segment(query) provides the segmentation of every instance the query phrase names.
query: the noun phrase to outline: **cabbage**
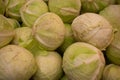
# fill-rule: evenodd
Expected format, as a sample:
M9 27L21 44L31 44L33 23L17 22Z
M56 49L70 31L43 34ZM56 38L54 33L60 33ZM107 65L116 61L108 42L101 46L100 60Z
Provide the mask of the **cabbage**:
M102 75L103 70L105 65L105 60L103 54L100 50L93 46L89 44L81 42L77 42L75 43L74 43L68 47L64 53L63 60L63 69L65 73L66 77L67 75L68 80L100 80L100 79Z

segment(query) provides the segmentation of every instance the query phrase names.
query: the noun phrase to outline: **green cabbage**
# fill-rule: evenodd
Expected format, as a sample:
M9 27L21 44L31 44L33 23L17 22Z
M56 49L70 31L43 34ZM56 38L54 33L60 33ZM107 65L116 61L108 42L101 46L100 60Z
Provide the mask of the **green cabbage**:
M12 41L14 34L14 28L12 27L15 27L11 25L7 19L7 18L2 15L0 15L0 48L8 44Z
M107 19L113 27L115 31L115 35L113 41L112 42L108 47L106 51L107 58L113 63L116 64L120 65L120 36L119 38L120 34L120 13L119 15L120 11L120 5L111 5L105 8L105 9L100 12L100 16L101 15Z
M105 50L106 48L106 46L107 48L113 39L114 33L114 31L112 25L107 21L109 20L107 20L103 17L97 14L93 13L86 13L81 15L77 17L76 17L72 23L72 28L74 36L77 41L80 41L85 42L91 44L96 47L100 49L101 50Z
M50 12L53 12L60 16L63 21L63 22L67 23L71 23L75 17L77 17L80 13L81 8L81 4L80 0L49 0L48 4Z
M61 45L64 40L65 32L65 27L63 22L59 16L53 13L47 12L49 13L46 13L41 16L36 20L34 24L33 29L34 38L38 41L40 46L46 50L55 50Z
M35 57L38 67L37 72L34 74L33 79L34 80L59 80L62 74L62 59L60 55L56 52L52 51L40 51L38 55L37 53Z
M66 77L67 75L68 80L100 80L100 79L102 75L103 70L105 65L105 60L103 54L100 50L93 46L89 44L81 42L77 42L75 43L74 43L68 47L64 53L63 60L63 69L65 73Z
M102 80L120 80L120 75L119 77L120 70L120 66L114 64L110 64L106 66L103 72L103 75Z
M36 19L43 14L47 12L48 12L48 7L46 3L42 0L30 0L24 4L20 10L21 17L24 24L29 27L32 27Z
M33 53L31 53L27 50L19 46L15 45L8 45L0 49L0 80L29 80L36 71L37 67L35 60L35 59L32 54Z

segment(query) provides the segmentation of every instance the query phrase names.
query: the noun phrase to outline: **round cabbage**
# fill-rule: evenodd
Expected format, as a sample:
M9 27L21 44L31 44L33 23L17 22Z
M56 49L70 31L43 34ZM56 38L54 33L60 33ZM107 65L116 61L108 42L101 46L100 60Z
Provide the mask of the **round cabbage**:
M41 16L36 20L34 24L33 29L34 38L38 41L41 46L42 47L46 50L54 50L58 48L62 43L64 41L65 31L65 27L63 22L59 16L53 13L47 12L49 13L46 13Z
M28 2L24 4L20 10L21 17L23 22L26 26L32 27L36 19L43 14L47 12L48 12L48 7L46 3L42 0L29 0Z
M31 53L27 50L23 48L16 45L8 45L0 49L0 80L29 80L36 71L37 68L36 64L35 59L32 54L33 53Z
M115 31L114 38L112 42L108 47L106 50L106 53L107 57L112 63L120 65L120 36L119 38L120 34L120 14L119 16L120 10L120 5L111 5L105 8L105 9L100 12L100 16L101 15L107 19L113 27Z
M67 23L71 23L75 17L77 17L80 13L81 8L81 4L80 0L49 0L48 3L49 8L50 12L53 12L60 16L63 21L63 22Z
M62 74L62 59L60 55L56 52L52 51L40 51L40 52L38 55L37 53L35 57L38 67L37 71L33 77L33 80L59 80Z
M105 50L111 42L113 40L114 32L111 24L103 17L97 14L93 13L86 13L81 15L77 17L76 17L72 23L72 28L74 36L78 42L79 41L80 41L88 43L93 45L101 50Z
M102 75L103 70L105 65L105 60L103 54L100 50L93 46L89 44L81 42L77 42L75 43L74 43L68 47L64 53L63 60L63 69L65 73L66 77L67 75L68 80L100 80L100 79Z
M0 48L6 45L11 42L12 38L13 40L14 33L14 29L12 25L11 25L7 19L7 18L2 15L0 15Z
M120 80L120 75L119 77L120 70L120 66L114 64L110 64L106 66L103 72L103 75L102 80Z

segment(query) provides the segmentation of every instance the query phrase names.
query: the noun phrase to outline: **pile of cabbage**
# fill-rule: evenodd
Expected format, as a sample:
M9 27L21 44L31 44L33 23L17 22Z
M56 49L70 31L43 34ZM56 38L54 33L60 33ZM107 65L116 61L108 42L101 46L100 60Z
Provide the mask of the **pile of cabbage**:
M0 0L0 80L120 80L120 75L119 77L120 69L120 12L120 0Z

